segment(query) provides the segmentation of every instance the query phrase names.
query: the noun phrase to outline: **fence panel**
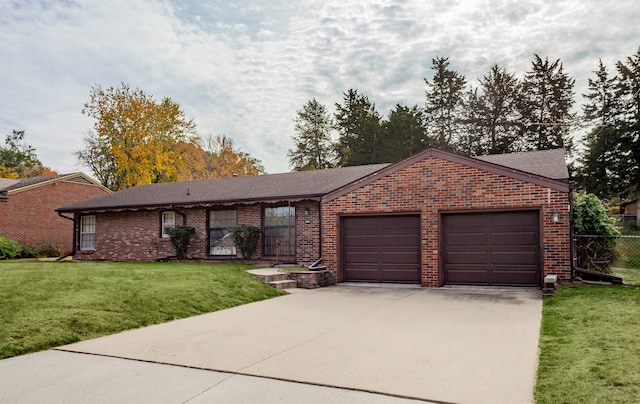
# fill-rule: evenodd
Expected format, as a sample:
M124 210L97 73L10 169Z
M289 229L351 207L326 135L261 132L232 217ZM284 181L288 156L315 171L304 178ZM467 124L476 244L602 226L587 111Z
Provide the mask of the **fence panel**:
M577 267L586 269L609 272L614 268L640 269L640 236L632 235L623 235L614 237L610 237L590 235L574 235L574 262Z

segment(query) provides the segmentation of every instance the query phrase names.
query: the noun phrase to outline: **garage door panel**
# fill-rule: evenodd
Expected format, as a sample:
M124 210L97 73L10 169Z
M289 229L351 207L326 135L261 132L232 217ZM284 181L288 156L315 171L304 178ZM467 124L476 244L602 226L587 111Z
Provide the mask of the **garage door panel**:
M488 241L488 233L456 233L454 234L447 234L446 239L447 244L451 247L458 246L483 246L487 245Z
M353 217L343 217L342 222L342 254L343 258L342 271L344 281L379 282L420 283L420 217L416 215L401 216Z
M491 244L493 245L505 247L508 246L520 247L525 246L538 246L538 235L534 232L518 232L516 233L495 233L491 235Z
M489 254L485 251L460 251L458 252L447 252L445 256L446 258L445 262L450 265L465 264L489 264Z
M494 212L451 214L443 216L443 234L444 250L443 269L445 276L445 283L452 284L531 286L540 286L540 251L539 215L538 211L514 211L512 212ZM484 233L486 242L482 244L480 234Z

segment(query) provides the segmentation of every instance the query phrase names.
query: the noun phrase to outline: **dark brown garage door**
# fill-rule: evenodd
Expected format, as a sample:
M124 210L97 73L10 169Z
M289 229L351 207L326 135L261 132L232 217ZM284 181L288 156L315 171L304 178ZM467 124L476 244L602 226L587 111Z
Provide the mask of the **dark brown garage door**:
M539 229L538 211L519 211L517 212L502 212L463 214L448 214L443 216L444 254L443 262L445 277L445 283L455 285L493 285L516 286L540 286Z
M377 216L375 217L343 217L342 222L342 253L343 281L364 282L420 283L420 216Z

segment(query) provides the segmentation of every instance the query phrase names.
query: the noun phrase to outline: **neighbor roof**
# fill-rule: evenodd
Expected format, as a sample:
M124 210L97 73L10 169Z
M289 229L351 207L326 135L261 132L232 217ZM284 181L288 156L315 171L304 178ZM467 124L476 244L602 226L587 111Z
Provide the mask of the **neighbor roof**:
M552 150L525 152L519 153L497 154L473 157L476 159L534 174L558 180L569 180L569 174L565 159L564 149L553 149Z
M0 194L9 195L52 183L64 181L65 182L71 182L101 187L108 191L98 182L80 171L75 173L67 174L61 174L50 176L42 176L16 179L0 178Z
M244 176L220 179L149 184L132 187L115 193L84 201L57 209L61 212L116 210L131 210L148 208L211 205L244 202L251 203L259 201L272 202L288 200L316 199L340 187L377 172L389 164L366 165L319 170L252 176Z

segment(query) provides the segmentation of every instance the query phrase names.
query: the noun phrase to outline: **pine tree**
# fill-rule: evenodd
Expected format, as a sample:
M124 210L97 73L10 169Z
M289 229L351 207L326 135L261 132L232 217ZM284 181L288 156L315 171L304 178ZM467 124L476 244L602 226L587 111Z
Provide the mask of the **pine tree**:
M384 123L384 133L386 149L389 156L389 161L393 162L401 160L429 146L432 142L427 136L424 113L417 105L410 108L409 107L398 103L389 113L388 117Z
M348 166L377 163L390 162L384 146L385 137L381 123L381 118L374 105L365 95L359 94L357 90L351 89L344 93L344 105L336 104L335 120L339 133L339 137L336 147L338 162L339 166Z
M526 73L522 83L520 99L518 107L520 118L520 135L527 143L526 148L532 150L545 150L563 147L567 153L571 154L573 147L570 135L570 126L575 115L570 111L575 101L573 92L574 80L564 72L563 66L559 59L554 62L550 63L548 59L543 60L536 54L530 71Z
M301 110L298 110L296 118L294 119L296 136L293 136L295 148L288 151L290 166L296 171L320 169L333 167L334 155L334 151L331 136L331 131L333 127L333 120L327 111L326 107L313 98L306 103Z
M437 147L454 150L463 130L463 111L464 107L463 98L466 81L464 76L449 68L450 63L448 58L437 57L432 60L432 68L435 72L431 83L426 77L424 80L427 86L425 112L430 133L434 136Z

